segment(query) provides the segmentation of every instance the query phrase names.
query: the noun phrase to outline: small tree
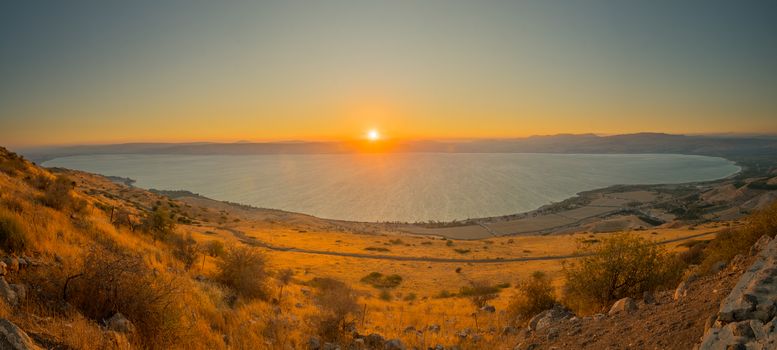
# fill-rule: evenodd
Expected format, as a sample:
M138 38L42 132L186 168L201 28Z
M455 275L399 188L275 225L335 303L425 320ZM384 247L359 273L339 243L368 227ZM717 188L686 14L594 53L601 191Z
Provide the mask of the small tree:
M670 254L662 247L633 234L624 234L616 234L602 240L602 243L593 246L583 247L581 253L591 254L565 266L566 283L564 289L565 303L579 311L588 312L604 307L611 302L624 297L636 297L647 291L678 282L683 272L683 265L675 256Z
M469 286L460 287L459 296L468 297L473 304L478 308L484 307L491 300L496 298L499 292L499 288L491 285L484 281L472 281Z
M266 265L266 260L263 254L254 248L241 246L234 246L226 251L223 257L218 263L218 271L217 280L233 289L239 295L246 298L258 298L265 299L268 294L266 288L265 282L267 278Z
M318 330L319 335L326 341L337 343L343 343L348 332L355 325L355 316L359 311L354 291L349 286L342 282L331 278L316 278L312 281L317 290L315 297L315 302L319 308L320 312L317 318Z
M144 224L146 231L151 234L155 242L158 240L165 241L173 232L175 227L175 223L172 219L170 214L166 208L162 206L157 206L153 211L147 214Z
M508 307L508 311L511 316L521 324L538 313L551 308L557 302L554 293L554 289L549 278L542 271L535 271L531 277L518 283L517 292L512 298Z
M280 285L279 295L278 298L278 302L280 303L282 299L284 287L290 283L292 279L294 274L293 270L289 269L284 269L278 272L277 279Z
M176 245L175 254L184 264L185 269L189 270L196 261L197 257L200 252L199 246L190 233L183 237L179 237L176 241Z

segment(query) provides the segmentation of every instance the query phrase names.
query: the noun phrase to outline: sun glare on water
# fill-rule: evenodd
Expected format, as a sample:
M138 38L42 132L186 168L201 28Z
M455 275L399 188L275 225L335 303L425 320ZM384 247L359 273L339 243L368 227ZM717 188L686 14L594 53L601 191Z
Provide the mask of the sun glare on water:
M380 134L377 129L372 129L367 132L367 136L368 140L372 141L376 141L380 139Z

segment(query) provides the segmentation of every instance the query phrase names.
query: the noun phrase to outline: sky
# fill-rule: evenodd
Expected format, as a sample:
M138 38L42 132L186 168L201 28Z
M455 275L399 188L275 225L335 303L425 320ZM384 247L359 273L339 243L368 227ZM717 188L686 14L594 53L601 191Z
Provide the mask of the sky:
M573 133L615 134L647 131L675 133L777 133L777 1L459 1L455 0L377 1L45 1L4 1L0 5L0 145L17 146L135 142L318 140L356 139L375 128L386 138L411 139L507 138L542 134Z

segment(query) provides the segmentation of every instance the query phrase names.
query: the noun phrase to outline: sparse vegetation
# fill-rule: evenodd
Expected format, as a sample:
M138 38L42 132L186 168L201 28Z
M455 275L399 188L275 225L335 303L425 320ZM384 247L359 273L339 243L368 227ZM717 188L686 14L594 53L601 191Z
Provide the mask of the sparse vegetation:
M317 290L315 297L315 301L319 309L319 314L315 319L317 326L318 335L326 341L335 342L343 342L347 339L349 331L355 324L355 320L359 310L354 291L343 282L329 278L317 278L312 281L312 284Z
M469 298L473 305L479 308L484 306L491 300L496 298L500 290L498 287L490 285L486 282L482 281L472 281L469 286L462 286L458 294L460 296Z
M266 268L266 259L259 251L250 247L238 246L234 246L227 250L218 263L218 269L217 280L229 287L238 295L249 299L253 298L266 299L268 295L266 284L267 273Z
M582 313L590 312L601 309L613 301L625 297L636 297L647 291L675 284L681 276L684 268L680 260L663 248L633 234L623 233L604 238L600 244L584 246L581 253L592 254L565 265L566 283L564 287L564 298L565 304Z
M392 288L398 287L403 280L401 276L395 274L389 275L384 275L378 272L373 272L361 278L361 282L371 285L372 287L381 289Z
M17 215L4 209L0 209L0 247L5 251L18 253L23 251L27 245L27 233L25 232L25 228L20 221Z
M511 299L508 307L508 311L512 318L521 323L526 321L541 311L549 309L556 303L556 299L553 287L550 280L544 273L538 271L533 273L531 277L525 280L520 281L517 286L517 292Z

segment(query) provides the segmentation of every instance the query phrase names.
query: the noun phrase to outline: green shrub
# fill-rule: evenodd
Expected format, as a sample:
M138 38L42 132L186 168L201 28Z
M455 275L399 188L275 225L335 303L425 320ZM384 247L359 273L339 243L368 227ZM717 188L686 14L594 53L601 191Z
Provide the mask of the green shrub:
M146 214L143 224L145 231L151 234L155 242L156 240L165 241L174 231L175 227L175 223L172 218L172 216L164 206L157 206L154 210Z
M0 210L0 247L7 252L20 252L24 250L28 242L27 234L23 225L17 216L3 209L4 210Z
M508 307L508 311L511 316L520 323L523 323L535 315L542 311L552 308L556 302L556 298L554 294L554 289L549 278L544 273L537 271L529 278L523 281L519 281L517 288L517 292L511 299Z
M485 306L487 302L497 297L500 290L498 287L490 285L488 283L481 281L474 281L469 284L471 285L461 287L458 295L462 297L468 297L475 306L479 308Z
M719 233L714 240L710 241L704 250L704 257L700 265L700 270L705 272L709 270L711 266L717 262L722 261L728 262L738 254L744 254L748 252L750 248L761 236L766 235L773 237L777 234L777 203L775 203L766 208L753 213L747 219L745 226L741 228L725 230Z
M584 246L580 253L588 255L564 266L566 281L564 288L565 304L582 313L596 311L605 307L611 302L624 297L640 297L644 291L650 291L677 283L682 275L684 267L681 261L661 247L636 235L627 233L613 235L603 239L600 244Z
M395 274L391 275L384 275L378 272L373 272L361 278L361 282L368 284L376 288L394 288L400 285L403 280L401 276Z
M266 299L268 295L266 284L268 274L266 270L266 259L259 251L250 247L236 246L227 250L223 257L217 263L218 272L216 277L218 281L234 290L239 295L246 298L255 298Z

